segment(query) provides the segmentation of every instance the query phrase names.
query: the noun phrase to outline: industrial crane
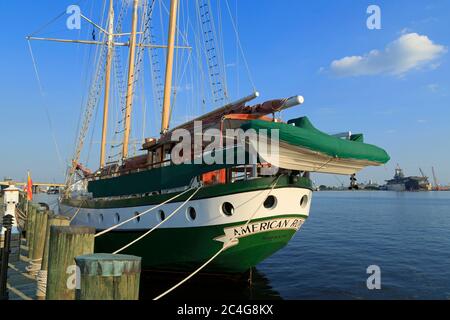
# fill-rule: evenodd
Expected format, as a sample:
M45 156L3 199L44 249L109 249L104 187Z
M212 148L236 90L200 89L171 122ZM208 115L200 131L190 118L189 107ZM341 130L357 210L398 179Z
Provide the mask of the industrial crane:
M434 179L435 189L436 191L440 191L441 189L438 182L435 171L434 167L432 167L433 181Z
M419 170L423 178L427 178L426 177L422 169L420 167Z

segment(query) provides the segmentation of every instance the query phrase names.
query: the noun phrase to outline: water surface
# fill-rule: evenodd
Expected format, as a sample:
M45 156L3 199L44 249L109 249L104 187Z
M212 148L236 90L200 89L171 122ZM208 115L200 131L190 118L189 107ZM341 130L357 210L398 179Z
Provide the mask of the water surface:
M249 286L246 279L226 279L197 277L170 295L170 299L208 299L212 300L235 299L450 299L450 192L408 193L382 192L317 192L314 196L310 217L301 230L286 247L259 265L253 275L253 285ZM163 276L155 274L143 274L141 283L142 299L150 299L174 285L180 278ZM366 284L368 276L366 269L372 265L378 265L381 270L381 290L368 290Z

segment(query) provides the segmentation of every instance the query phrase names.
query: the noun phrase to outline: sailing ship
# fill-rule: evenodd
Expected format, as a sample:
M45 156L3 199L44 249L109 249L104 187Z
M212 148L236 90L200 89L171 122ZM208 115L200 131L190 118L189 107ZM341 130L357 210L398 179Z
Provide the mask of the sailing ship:
M117 252L141 256L143 269L190 272L208 261L204 272L221 273L244 273L285 246L302 226L309 216L312 198L311 172L351 175L368 166L382 165L390 159L387 153L378 147L364 143L362 135L351 135L346 139L329 135L316 129L305 116L284 123L278 115L283 110L303 104L305 100L301 96L251 103L260 95L256 91L249 96L236 100L176 127L171 127L170 119L174 106L174 62L176 51L185 49L177 43L181 0L171 0L168 9L168 38L166 47L152 42L149 25L156 1L133 0L130 34L118 32L115 26L115 5L109 0L107 28L96 25L105 36L105 41L50 40L62 42L89 43L104 47L106 51L104 65L103 120L99 170L90 171L80 163L80 156L92 113L92 106L88 104L72 163L67 175L66 188L60 197L60 212L70 217L73 225L93 226L97 231L95 252ZM156 138L145 138L140 155L130 156L130 132L134 91L136 87L137 50L153 50L164 48L166 53L160 136ZM106 157L112 67L116 47L128 47L128 73L124 106L122 150L119 161L108 163ZM197 0L195 4L205 45L205 64L214 94L223 94L223 88L217 90L220 54L214 53L214 21L210 0ZM192 152L181 153L182 163L174 160L174 151L180 141L173 136L180 130L204 138L210 128L220 131L219 147L212 152L204 141L188 144ZM238 162L233 152L232 159L207 163L201 159L232 149L243 155L244 162ZM254 130L257 139L233 139L230 148L227 130ZM275 139L279 141L277 153L259 148L260 143L268 144ZM116 37L129 36L129 42L117 43ZM33 36L28 40L44 40ZM137 40L137 35L143 35L142 41Z

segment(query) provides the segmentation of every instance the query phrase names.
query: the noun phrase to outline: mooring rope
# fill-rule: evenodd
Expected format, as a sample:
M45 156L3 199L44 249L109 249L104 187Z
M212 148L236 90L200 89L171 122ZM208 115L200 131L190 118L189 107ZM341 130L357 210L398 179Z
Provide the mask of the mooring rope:
M42 258L38 258L40 259L31 259L29 260L29 264L26 268L26 270L31 276L36 277L41 268L42 260Z
M202 185L195 190L195 192L184 202L173 212L164 220L160 222L160 223L150 230L141 236L115 252L112 254L117 254L121 252L144 238L157 229L162 225L168 221L188 203L202 188Z
M192 190L194 188L190 188L185 191L173 197L154 207L143 212L128 219L105 230L98 233L94 236L95 238L103 235L118 228L119 227L144 215L159 208L164 205L178 198Z
M231 244L235 243L237 239L236 235L226 243L219 251L200 267L192 273L187 277L171 288L152 300L156 301L160 299L173 291L188 281L202 270L218 257L220 254L229 248ZM256 214L264 203L265 199L257 208L255 211L247 221L243 228L245 229L250 223L253 219ZM279 180L283 175L280 175L275 181L267 196L267 197L271 195L277 184Z
M22 228L24 227L27 219L27 214L19 209L20 208L16 207L15 213L17 224Z
M82 202L73 216L71 217L69 222L72 223L72 222L76 217L81 210L81 208L83 204L83 202Z
M36 279L37 283L37 287L36 296L39 297L44 297L46 296L47 282L47 270L40 270L37 274Z

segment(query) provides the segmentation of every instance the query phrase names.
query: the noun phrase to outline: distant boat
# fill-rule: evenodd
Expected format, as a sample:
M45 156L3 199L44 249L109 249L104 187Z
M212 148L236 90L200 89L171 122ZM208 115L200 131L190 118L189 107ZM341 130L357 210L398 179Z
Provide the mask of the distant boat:
M395 170L395 174L393 179L387 180L386 189L389 191L403 192L404 191L432 191L432 184L428 181L428 177L424 176L420 177L418 176L414 176L406 177L402 169L398 165Z
M59 188L49 188L46 193L50 195L52 195L59 194L60 192Z

